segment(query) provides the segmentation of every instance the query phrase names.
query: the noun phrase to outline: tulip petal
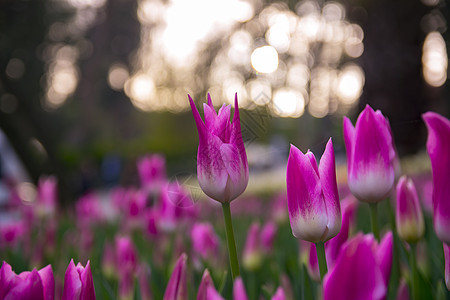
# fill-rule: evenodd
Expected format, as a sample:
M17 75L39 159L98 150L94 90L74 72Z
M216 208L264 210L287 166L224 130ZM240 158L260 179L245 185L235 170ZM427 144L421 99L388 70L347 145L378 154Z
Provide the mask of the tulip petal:
M166 288L164 295L164 300L187 300L187 288L186 283L187 277L186 268L187 256L184 252L178 259L175 266Z
M445 243L443 243L444 256L445 260L445 282L448 290L450 291L450 246Z
M199 135L199 139L200 141L205 139L207 131L206 126L202 119L194 102L192 98L191 98L189 94L188 96L190 103L191 109L193 113L194 118L197 128Z
M64 286L62 300L76 300L80 299L81 292L82 288L82 283L80 277L80 276L74 263L73 259L72 258L65 273L64 282Z
M246 188L248 181L244 179L246 174L245 170L244 165L239 155L239 152L235 145L229 144L222 144L220 147L221 157L227 172L232 184L225 189L230 192L229 199L233 199L239 196Z
M360 115L356 123L354 141L355 145L352 151L351 165L349 171L349 186L352 192L359 200L367 202L377 202L383 199L390 191L393 185L395 176L392 161L390 157L392 143L386 143L390 139L385 136L391 133L385 127L385 123L380 124L376 115L370 106L367 106Z
M213 285L212 279L208 270L206 268L203 274L202 279L199 286L197 294L197 300L207 300L207 290L210 285Z
M311 163L311 160L292 144L287 165L287 171L286 179L288 199L288 208L290 219L291 228L294 236L301 239L313 242L318 242L325 231L328 223L325 203L323 199L321 184L317 173Z
M41 278L43 286L44 300L53 300L55 295L55 284L53 272L51 265L47 265L47 266L38 271L39 275Z
M86 266L80 275L80 278L83 286L82 287L81 296L80 294L80 299L87 300L95 300L95 291L93 281L92 273L90 265L90 261L88 259Z
M17 280L17 276L12 270L12 268L7 262L3 261L2 266L0 270L0 299L4 299L4 298L12 287L16 284Z
M5 300L25 300L29 299L38 300L44 300L43 288L42 281L40 277L38 272L34 269L33 271L29 272L23 272L18 275L19 279L16 283L10 290L4 299Z
M282 288L283 287L278 287L275 293L272 297L271 300L284 300L286 299L284 291Z
M393 255L393 235L391 231L385 234L377 248L376 255L383 278L387 287L389 281L392 263Z
M237 277L235 280L233 287L233 299L236 300L248 300L248 299L243 282L241 277Z
M450 245L450 231L447 229L450 228L450 200L449 202L450 188L449 182L450 174L450 120L434 112L429 112L422 115L428 129L427 150L431 161L434 187L433 190L433 218L436 234L440 240Z
M342 224L339 198L337 186L336 176L335 157L331 137L327 144L324 152L321 158L319 166L319 175L326 207L327 211L327 217L328 219L326 236L322 240L326 241L338 234Z

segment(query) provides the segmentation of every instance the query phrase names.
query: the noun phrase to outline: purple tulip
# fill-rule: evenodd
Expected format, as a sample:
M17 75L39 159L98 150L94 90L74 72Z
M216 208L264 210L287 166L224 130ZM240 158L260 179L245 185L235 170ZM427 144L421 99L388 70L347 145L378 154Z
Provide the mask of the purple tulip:
M0 271L0 299L9 300L32 299L53 300L55 295L55 285L53 273L51 265L45 267L38 271L35 269L23 272L18 275L13 271L11 267L7 262L3 261Z
M339 198L337 189L334 152L331 139L330 137L318 167L313 153L309 151L305 154L291 144L291 147L287 165L287 173L286 177L287 189L288 207L290 222L293 234L297 238L312 242L326 241L337 235L341 226L341 216Z
M207 293L208 287L212 285L213 287L213 282L209 272L206 268L203 274L197 294L197 300L207 300Z
M92 274L89 260L88 260L85 268L79 262L76 267L72 258L66 270L64 280L64 287L63 291L62 300L95 300L96 297L94 287Z
M186 273L187 265L187 256L184 252L178 259L176 263L173 271L166 288L163 299L166 300L188 300L187 289L187 271Z
M219 239L214 230L214 229L210 223L195 223L191 231L191 237L193 249L202 259L207 260L213 258L217 253L219 249Z
M445 261L445 282L448 290L450 291L450 246L444 243L443 244L444 255Z
M236 300L248 300L248 299L243 282L241 277L237 277L234 282L233 289L233 299Z
M396 154L392 138L390 126L388 121L379 110L375 112L368 104L359 116L355 128L347 117L344 117L343 127L344 133L344 139L347 151L348 169L348 184L351 191L359 200L364 202L375 203L384 199L391 190L394 184L395 174Z
M323 287L324 295L324 300L334 299L335 300L345 299L360 300L379 300L384 299L386 295L392 261L393 239L392 233L388 232L379 245L371 234L366 235L358 234L342 247L338 258L335 265L327 274L324 279Z
M166 165L165 158L157 153L152 155L146 155L138 159L137 164L138 171L141 184L144 188L151 190L162 186L166 181Z
M423 216L418 197L414 184L410 178L409 180L406 176L402 176L397 185L397 194L396 217L397 231L400 238L409 243L414 243L421 239L424 233L425 225Z
M283 287L278 287L278 288L275 293L272 297L271 300L285 300L286 298L284 291L282 288Z
M230 115L231 105L223 105L217 114L212 104L211 98L208 93L208 103L203 105L204 111L205 121L203 121L190 95L189 100L197 127L199 136L199 143L197 159L197 174L199 183L204 193L213 199L223 203L230 202L242 194L247 186L249 175L248 165L246 153L241 133L241 129L237 96L235 98L235 110L233 121L230 123Z
M433 217L435 232L439 239L445 243L450 244L450 194L450 187L449 183L450 173L450 120L434 112L429 112L422 115L428 129L427 150L431 161L433 180Z

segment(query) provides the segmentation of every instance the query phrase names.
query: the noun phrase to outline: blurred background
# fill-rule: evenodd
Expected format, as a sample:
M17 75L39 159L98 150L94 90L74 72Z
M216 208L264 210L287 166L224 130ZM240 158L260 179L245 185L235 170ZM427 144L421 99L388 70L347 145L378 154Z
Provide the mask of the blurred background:
M285 166L290 142L303 150L322 151L328 138L332 135L339 163L346 161L342 135L342 117L347 114L353 121L366 104L381 110L390 120L398 151L401 157L424 152L427 133L420 116L430 109L449 117L450 105L447 77L449 35L447 28L449 9L445 0L356 0L334 1L189 0L1 0L0 5L0 148L2 177L17 182L27 181L36 183L41 174L53 174L58 177L60 199L67 204L90 189L116 185L129 185L137 182L136 159L147 153L162 153L166 158L169 177L196 172L197 132L188 103L187 94L191 95L198 105L206 101L206 94L210 93L215 107L232 103L236 92L241 108L243 133L252 172L261 173Z

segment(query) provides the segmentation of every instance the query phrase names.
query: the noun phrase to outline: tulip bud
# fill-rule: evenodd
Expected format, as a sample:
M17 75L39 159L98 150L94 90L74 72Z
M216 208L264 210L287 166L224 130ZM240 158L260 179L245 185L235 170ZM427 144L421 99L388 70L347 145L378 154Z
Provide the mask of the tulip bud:
M193 249L203 260L207 260L212 258L216 255L219 248L219 239L214 230L214 229L210 223L195 223L191 231L191 237Z
M424 233L425 226L424 224L424 220L417 193L414 184L411 179L408 179L404 176L402 176L397 185L397 194L396 217L397 231L400 238L409 243L414 243L421 239Z
M189 97L191 107L197 127L199 136L199 143L197 159L197 173L199 184L205 194L213 199L223 203L230 202L243 193L247 185L249 174L247 158L241 133L241 129L237 97L236 93L235 102L235 110L233 121L230 123L230 112L231 106L223 105L217 114L212 104L210 96L208 94L208 103L203 105L204 109L205 120L204 123L191 97Z
M76 267L72 258L66 270L64 280L64 286L62 300L95 300L96 297L94 287L92 274L90 266L90 261L87 262L86 267L83 267L79 262Z
M213 282L209 272L208 269L205 269L202 278L198 291L197 296L197 300L207 300L207 293L208 287L212 285L213 287Z
M163 299L166 300L186 300L188 299L186 282L187 278L186 267L187 269L187 256L184 252L178 259L175 266L166 288Z
M166 164L165 159L162 155L154 154L152 155L146 155L138 159L137 163L137 167L141 184L145 189L152 190L162 186L166 181Z
M45 267L38 271L35 269L31 271L27 271L23 272L18 275L14 272L9 264L4 261L0 269L0 299L32 299L53 300L55 295L55 286L53 273L51 265Z
M255 222L249 228L243 254L243 264L246 269L251 270L255 270L259 268L262 262L261 244L260 237L260 225Z
M133 299L134 295L134 279L137 268L138 257L137 252L132 241L129 237L116 237L116 261L118 269L120 270L119 275L119 285L118 289L119 299L124 300Z
M444 243L443 244L444 255L445 261L445 282L448 290L450 291L450 246Z
M275 223L273 222L269 222L265 224L261 230L261 244L263 252L266 254L270 253L272 251L277 232L277 227Z
M334 154L331 137L327 144L318 168L313 152L308 151L305 155L292 144L288 160L286 174L288 206L289 215L292 232L295 237L304 240L312 242L326 241L332 238L339 232L341 225L341 216L339 198L337 189Z
M392 139L391 131L389 123L379 110L375 112L368 104L359 116L354 128L349 118L344 117L344 139L347 152L348 168L348 184L351 191L355 197L364 202L375 203L384 199L391 190L394 184L395 174L396 154Z
M248 299L243 282L241 277L237 277L235 280L233 287L233 299L236 300L248 300Z
M449 199L450 191L450 186L449 182L450 174L450 120L434 112L429 112L422 115L428 129L427 151L429 155L431 162L433 181L433 221L436 234L440 240L447 244L450 244L450 203Z
M56 177L52 176L46 177L40 177L37 192L36 206L38 215L45 217L52 217L54 214L58 199L57 185L58 183Z

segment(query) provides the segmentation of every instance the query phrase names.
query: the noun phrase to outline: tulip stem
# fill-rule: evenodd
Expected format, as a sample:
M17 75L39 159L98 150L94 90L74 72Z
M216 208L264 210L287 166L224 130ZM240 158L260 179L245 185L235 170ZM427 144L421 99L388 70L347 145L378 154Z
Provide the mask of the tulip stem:
M369 203L371 216L371 221L372 231L375 237L378 242L380 241L380 237L378 223L378 203Z
M419 282L417 265L416 258L416 244L414 243L410 243L410 264L412 276L411 286L412 296L412 300L416 300L420 299L419 290Z
M228 248L230 263L231 270L233 281L234 283L235 278L240 275L239 266L237 255L236 246L233 229L231 216L230 205L229 201L221 204L222 206L225 224L226 232L226 236Z
M319 266L320 276L322 282L325 275L327 272L327 266L326 257L325 253L324 242L317 242L316 244L315 242L317 254Z

